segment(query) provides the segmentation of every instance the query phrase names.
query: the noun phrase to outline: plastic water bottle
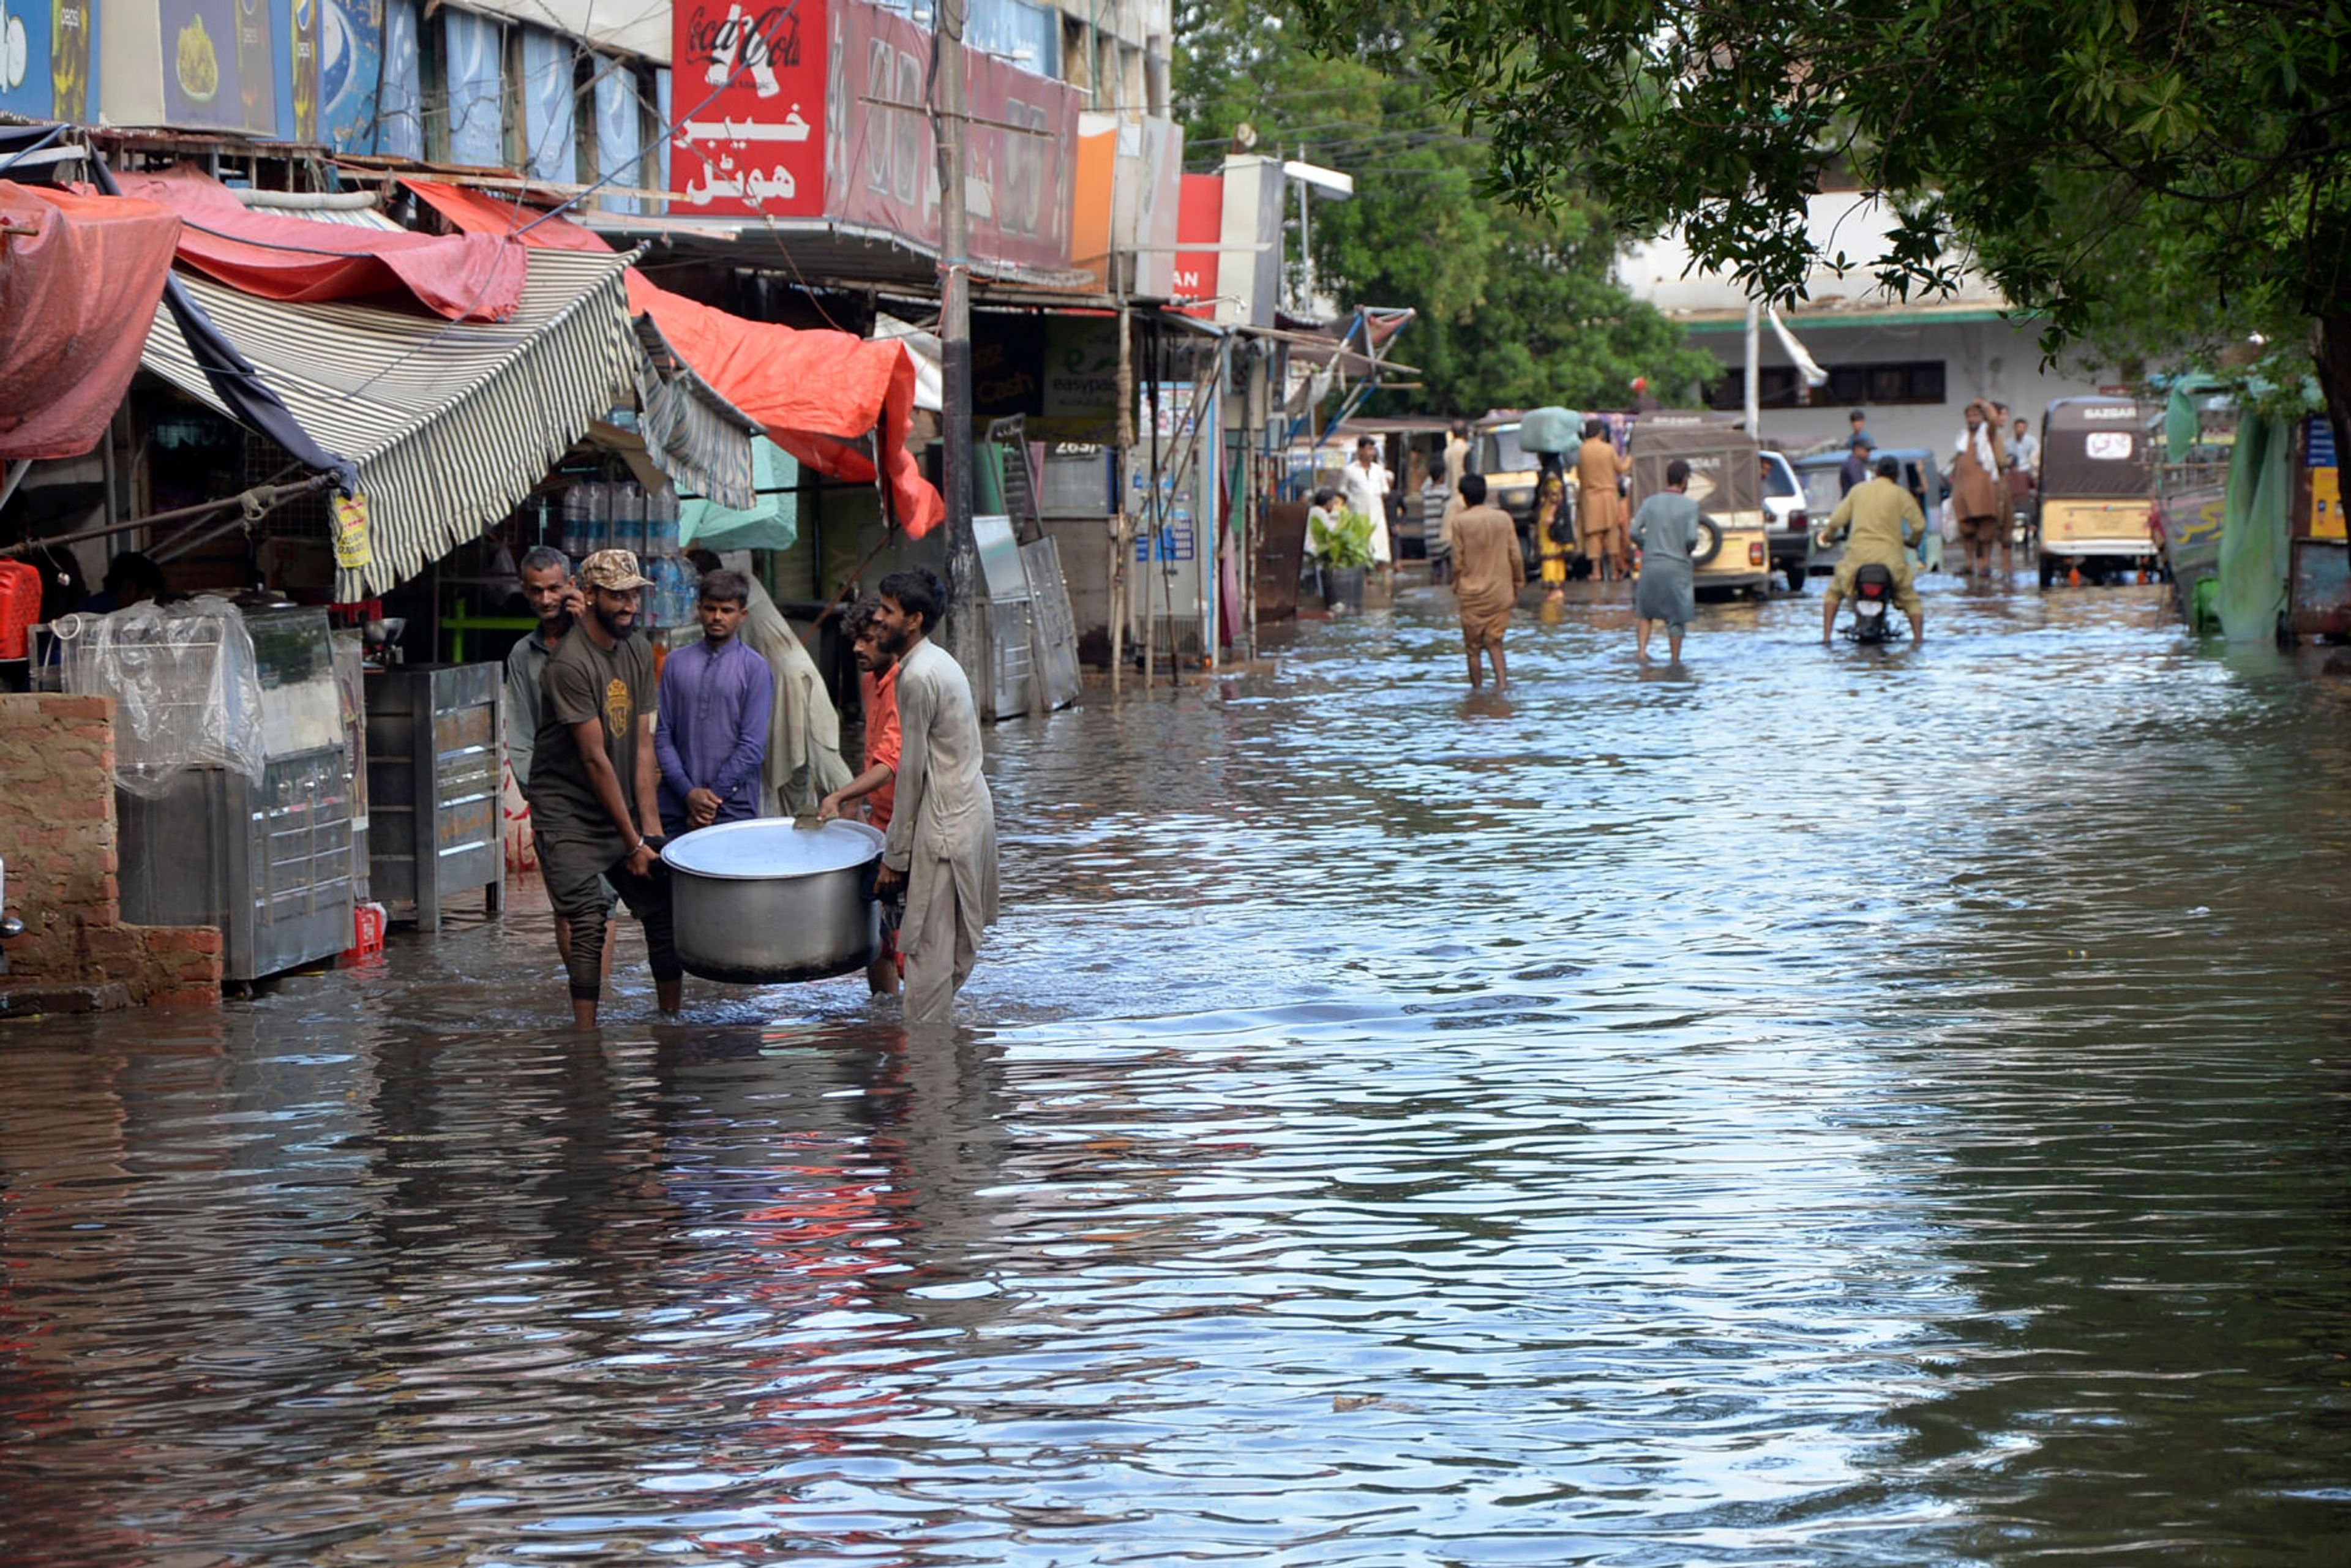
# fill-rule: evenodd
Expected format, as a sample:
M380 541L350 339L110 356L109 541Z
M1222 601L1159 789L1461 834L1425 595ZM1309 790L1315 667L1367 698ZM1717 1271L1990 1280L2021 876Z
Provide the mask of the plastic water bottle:
M649 553L646 542L646 507L644 491L633 482L624 482L611 486L613 501L611 548L627 550L638 556L642 564Z

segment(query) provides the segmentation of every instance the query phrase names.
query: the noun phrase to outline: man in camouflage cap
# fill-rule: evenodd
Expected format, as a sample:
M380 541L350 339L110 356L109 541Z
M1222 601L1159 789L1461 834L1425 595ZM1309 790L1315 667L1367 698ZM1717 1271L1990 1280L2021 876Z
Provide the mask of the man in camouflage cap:
M660 1009L672 1013L680 1008L683 969L675 951L668 883L657 856L662 839L654 742L656 691L653 653L637 633L638 591L650 585L631 551L609 549L588 556L578 575L586 612L549 658L542 674L543 715L535 743L528 796L546 883L555 913L569 924L569 944L564 954L576 1026L595 1028L601 987L601 956L608 910L598 878L605 877L643 924Z

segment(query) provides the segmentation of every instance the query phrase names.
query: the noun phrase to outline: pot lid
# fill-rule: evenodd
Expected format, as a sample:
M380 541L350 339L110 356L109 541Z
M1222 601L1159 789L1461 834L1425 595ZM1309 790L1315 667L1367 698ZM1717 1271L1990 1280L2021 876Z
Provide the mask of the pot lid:
M867 825L837 819L817 826L799 827L791 818L765 818L721 824L685 833L669 841L661 854L664 862L675 870L706 876L734 879L789 878L861 866L878 855L885 841L883 835Z

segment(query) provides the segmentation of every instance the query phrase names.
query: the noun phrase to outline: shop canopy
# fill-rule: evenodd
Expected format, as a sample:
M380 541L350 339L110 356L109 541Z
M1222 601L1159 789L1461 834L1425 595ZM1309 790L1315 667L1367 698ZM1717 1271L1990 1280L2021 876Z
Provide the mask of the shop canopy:
M351 460L369 508L366 551L338 562L337 598L353 600L385 591L507 517L598 419L628 402L643 353L627 315L623 256L528 250L520 298L507 320L457 321L347 303L304 304L261 298L201 277L183 279L186 291L306 430ZM235 416L190 346L173 312L153 309L143 363L190 395Z
M153 203L0 183L0 459L67 458L89 451L103 434L138 367L148 320L163 293L182 222L172 211Z
M501 322L514 316L523 294L525 269L519 249L488 235L432 235L326 223L247 207L225 186L191 166L159 172L115 174L121 193L170 207L184 221L178 241L178 257L193 270L261 298L302 303L345 300L415 304L447 320Z
M945 517L944 502L906 446L916 396L915 362L900 342L864 340L846 332L800 329L745 319L661 288L632 268L627 284L631 311L650 317L669 346L720 397L758 422L778 447L821 473L853 482L872 482L877 476L868 439L878 433L894 517L911 537L923 537ZM409 178L407 186L460 228L477 235L512 235L535 250L609 251L602 238L562 218L457 186Z

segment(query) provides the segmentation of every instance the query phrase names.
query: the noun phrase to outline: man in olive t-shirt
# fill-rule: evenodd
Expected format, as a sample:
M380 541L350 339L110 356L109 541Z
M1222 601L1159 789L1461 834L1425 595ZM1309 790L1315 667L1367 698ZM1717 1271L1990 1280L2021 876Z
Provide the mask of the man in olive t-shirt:
M635 633L638 591L648 584L632 551L606 549L589 556L578 575L587 611L549 659L541 676L543 703L528 793L545 880L555 914L569 923L570 940L564 954L576 1026L594 1029L601 989L601 952L608 911L598 877L605 877L643 925L658 1002L665 1013L680 1008L683 971L674 942L669 886L657 855L662 837L653 745L655 684L652 652Z

